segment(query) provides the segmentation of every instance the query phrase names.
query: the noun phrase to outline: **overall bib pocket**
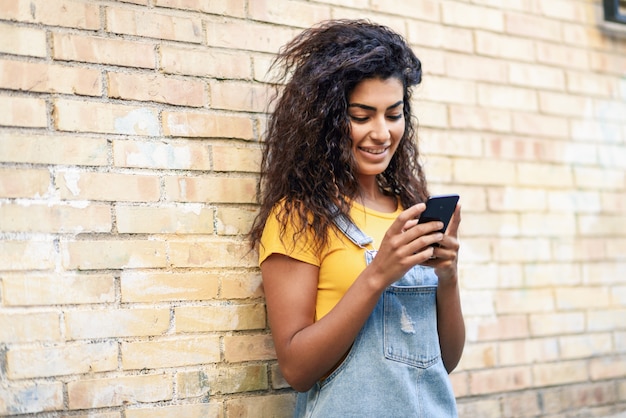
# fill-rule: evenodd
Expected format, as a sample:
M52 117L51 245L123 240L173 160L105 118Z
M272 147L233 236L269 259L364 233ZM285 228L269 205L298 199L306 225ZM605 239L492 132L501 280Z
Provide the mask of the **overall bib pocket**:
M384 354L387 359L399 362L420 368L428 368L436 363L441 356L437 328L436 305L436 286L391 286L383 293L383 344Z

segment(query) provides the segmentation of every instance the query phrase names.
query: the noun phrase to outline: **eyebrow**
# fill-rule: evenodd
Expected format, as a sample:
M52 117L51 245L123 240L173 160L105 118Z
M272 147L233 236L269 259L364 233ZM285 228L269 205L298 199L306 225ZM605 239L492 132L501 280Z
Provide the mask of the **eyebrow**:
M376 111L377 110L375 107L363 104L357 103L352 103L347 106L349 107L357 107L366 110ZM403 100L401 100L397 102L386 108L388 109L385 110L389 110L397 107L403 104Z

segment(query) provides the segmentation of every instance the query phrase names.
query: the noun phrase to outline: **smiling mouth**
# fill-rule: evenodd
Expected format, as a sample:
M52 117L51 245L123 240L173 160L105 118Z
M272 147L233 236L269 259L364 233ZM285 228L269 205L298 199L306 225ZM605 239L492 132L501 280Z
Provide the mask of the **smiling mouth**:
M381 154L388 150L389 148L390 147L378 148L365 148L359 147L360 150L367 153L374 154Z

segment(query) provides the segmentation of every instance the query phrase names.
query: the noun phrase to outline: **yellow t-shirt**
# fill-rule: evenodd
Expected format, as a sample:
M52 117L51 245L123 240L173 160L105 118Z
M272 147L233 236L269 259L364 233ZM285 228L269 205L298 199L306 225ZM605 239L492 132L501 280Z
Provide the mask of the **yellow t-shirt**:
M314 237L309 233L301 237L294 247L291 239L294 230L288 225L283 243L279 237L280 225L273 211L267 219L259 247L259 265L273 253L285 255L300 261L320 267L316 308L316 320L320 319L332 309L366 266L365 255L365 249L360 248L351 241L342 233L335 228L329 232L329 244L319 252L314 252L312 242ZM396 212L390 213L378 212L367 208L357 203L353 203L350 214L356 226L373 239L373 243L367 245L367 249L377 249L387 230L402 210L399 203ZM287 280L297 280L297 277L292 277Z

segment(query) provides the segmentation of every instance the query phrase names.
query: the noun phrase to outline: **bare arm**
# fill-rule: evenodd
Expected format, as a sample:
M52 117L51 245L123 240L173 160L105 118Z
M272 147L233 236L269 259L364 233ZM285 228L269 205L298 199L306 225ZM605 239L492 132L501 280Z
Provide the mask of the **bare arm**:
M437 292L437 307L438 329L442 359L448 373L452 372L460 360L465 342L465 329L459 293L457 261L459 248L458 235L458 229L461 218L461 209L459 204L456 209L452 220L444 238L440 243L440 247L435 249L434 254L437 258L426 263L433 266L439 279L439 284Z
M443 240L443 233L432 233L441 227L441 223L433 222L416 226L415 218L424 210L424 205L420 204L405 210L392 225L387 232L376 257L358 277L335 307L318 322L314 320L319 268L280 254L273 254L262 263L261 267L268 313L279 363L283 375L293 388L299 391L306 391L336 365L349 349L377 302L380 295L388 285L400 278L414 265L425 262L434 252L430 244Z

